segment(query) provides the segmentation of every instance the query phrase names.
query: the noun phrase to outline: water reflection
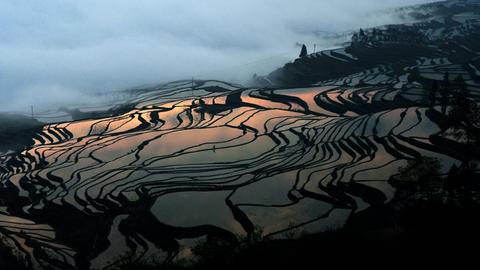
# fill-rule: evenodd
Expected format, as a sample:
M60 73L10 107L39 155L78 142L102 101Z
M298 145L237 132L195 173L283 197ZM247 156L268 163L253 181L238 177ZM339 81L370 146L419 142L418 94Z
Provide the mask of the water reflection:
M389 201L394 190L385 182L391 174L416 154L437 156L446 164L457 162L430 143L427 138L439 129L427 116L426 109L401 107L381 110L370 97L376 94L376 88L371 93L361 88L362 100L355 97L355 90L336 87L317 87L297 89L241 89L233 86L195 82L194 90L181 83L139 93L135 99L137 106L129 112L110 117L47 125L35 139L35 144L1 166L6 170L1 172L2 190L9 197L0 203L7 208L0 218L0 232L19 245L19 252L32 260L49 258L47 253L38 256L37 249L49 249L61 255L56 259L48 259L48 264L105 267L115 258L130 250L138 257L161 251L167 261L173 258L182 250L181 244L188 245L209 234L233 241L238 235L249 236L259 226L268 237L285 237L289 231L300 229L311 233L343 224L350 213L364 209L371 203L370 192L381 190L380 200ZM90 226L71 226L72 220L85 220ZM425 148L416 141L432 145ZM18 218L21 222L9 224ZM55 221L48 219L58 215Z

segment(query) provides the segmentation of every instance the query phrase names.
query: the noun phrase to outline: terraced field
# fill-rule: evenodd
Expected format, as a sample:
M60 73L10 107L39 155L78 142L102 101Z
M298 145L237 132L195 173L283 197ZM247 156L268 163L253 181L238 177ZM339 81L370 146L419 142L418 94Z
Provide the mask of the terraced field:
M47 124L33 139L34 144L20 153L7 155L1 163L1 212L0 231L3 243L8 243L26 263L40 269L63 268L105 268L119 256L128 252L138 257L161 252L166 261L186 255L195 240L210 234L230 241L237 241L237 235L252 235L257 227L262 227L265 237L282 238L291 230L314 232L342 225L350 215L371 205L382 204L391 198L393 190L387 181L407 160L423 155L439 157L447 168L458 160L460 154L448 147L446 139L437 136L440 113L431 108L419 107L413 100L403 97L398 89L389 89L382 86L354 88L334 84L292 89L243 88L218 81L180 81L147 90L136 91L127 103L136 105L130 111L110 117Z
M398 89L407 87L419 88L407 81L407 75L416 69L426 78L440 80L445 72L449 72L453 77L458 74L462 74L467 81L478 86L474 79L478 82L480 65L478 52L480 47L480 1L456 1L452 0L423 5L413 8L402 9L398 11L402 16L417 18L415 23L382 26L368 29L353 33L352 41L338 46L340 48L313 53L289 63L265 76L255 78L257 84L278 87L332 83L338 85L357 86L382 84L393 86Z
M161 261L166 263L191 256L191 247L211 235L232 243L256 235L262 230L263 236L271 239L290 237L294 232L313 233L342 226L353 213L390 201L395 190L387 181L408 161L421 156L437 157L446 171L464 157L464 149L455 141L441 135L444 119L439 104L431 106L424 101L433 81L441 82L446 75L451 80L462 75L471 100L480 100L480 11L478 4L449 1L427 9L433 15L415 24L388 31L380 35L367 30L363 41L340 48L308 55L256 81L255 87L245 87L218 81L181 81L117 92L115 98L77 109L64 108L35 113L31 126L16 143L16 149L0 150L0 196L0 247L5 247L29 269L108 269L124 255L138 259L160 254ZM389 31L409 31L413 28L425 38L419 43L387 40Z

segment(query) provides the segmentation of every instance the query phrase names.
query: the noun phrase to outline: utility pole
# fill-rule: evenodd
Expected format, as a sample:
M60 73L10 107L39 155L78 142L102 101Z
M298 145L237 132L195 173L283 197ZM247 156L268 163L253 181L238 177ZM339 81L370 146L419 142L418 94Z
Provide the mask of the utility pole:
M194 83L194 77L192 77L191 85L192 83L191 88L192 89L191 92L193 93L191 93L193 97Z
M31 107L31 117L34 118L34 109L32 104Z
M316 53L316 44L314 44L314 48L313 53Z

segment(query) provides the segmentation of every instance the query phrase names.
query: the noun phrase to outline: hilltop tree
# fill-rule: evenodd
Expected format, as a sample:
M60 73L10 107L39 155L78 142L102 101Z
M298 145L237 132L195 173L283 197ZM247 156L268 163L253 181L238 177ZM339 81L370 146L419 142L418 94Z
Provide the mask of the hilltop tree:
M469 92L466 83L461 75L454 80L453 85L454 88L452 104L447 116L449 125L452 131L450 134L454 136L458 140L464 141L467 145L467 156L465 161L471 160L470 151L480 146L480 108L475 101L469 98L470 93Z
M413 184L417 189L422 190L428 190L431 184L435 182L439 182L440 180L441 169L442 167L439 159L433 157L421 156L414 159L408 161L406 166L403 166L398 169L399 174L398 174L397 178L399 181L406 182Z
M359 36L362 40L365 36L365 33L363 29L361 28L360 27L359 34Z
M453 85L455 89L454 94L454 98L459 97L457 96L462 95L465 97L469 95L469 94L466 83L462 75L458 75L455 79L454 78Z
M306 57L308 53L307 52L307 48L305 44L303 44L302 47L301 52L299 56L301 58Z
M448 105L449 101L450 89L449 73L447 72L445 72L443 80L440 86L440 93L441 97L440 101L442 114L446 115L446 109Z
M409 83L412 83L419 80L420 78L420 73L418 67L414 67L416 68L413 68L408 76L407 80L408 80Z
M352 43L354 44L358 42L359 42L359 35L356 33L354 33L352 37Z
M468 116L469 111L472 102L469 98L470 93L469 92L463 76L460 75L455 78L451 87L453 88L452 95L452 99L451 108L449 112L450 119L452 116L457 120L466 120L462 119Z
M374 41L378 40L380 35L380 31L378 29L374 28L373 28L372 32L371 36L372 34L372 40Z
M359 43L365 41L366 35L364 30L360 28L361 29L357 32L353 34L352 38L352 42L355 43Z
M439 90L438 82L435 80L433 80L431 88L429 89L428 96L428 100L431 107L435 106L436 101L436 97Z
M442 85L441 86L445 88L449 88L451 84L450 85L449 73L447 70L444 74L442 82Z

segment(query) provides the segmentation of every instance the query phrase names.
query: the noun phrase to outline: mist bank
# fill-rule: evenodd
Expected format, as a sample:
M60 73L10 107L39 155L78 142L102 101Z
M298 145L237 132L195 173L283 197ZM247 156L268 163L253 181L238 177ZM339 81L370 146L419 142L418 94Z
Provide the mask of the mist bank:
M299 52L298 43L306 43L311 50L315 43L318 50L334 46L339 40L320 33L336 33L364 27L401 22L405 20L386 11L396 7L433 1L412 0L399 2L390 0L380 2L373 0L356 1L340 0L335 2L303 0L294 2L288 1L222 1L218 0L202 1L157 1L149 0L133 3L129 1L53 1L27 1L21 2L9 0L0 2L0 111L29 110L30 106L45 107L82 101L89 102L88 92L111 91L145 84L158 83L181 79L216 79L242 83L254 73L264 74L295 58Z

